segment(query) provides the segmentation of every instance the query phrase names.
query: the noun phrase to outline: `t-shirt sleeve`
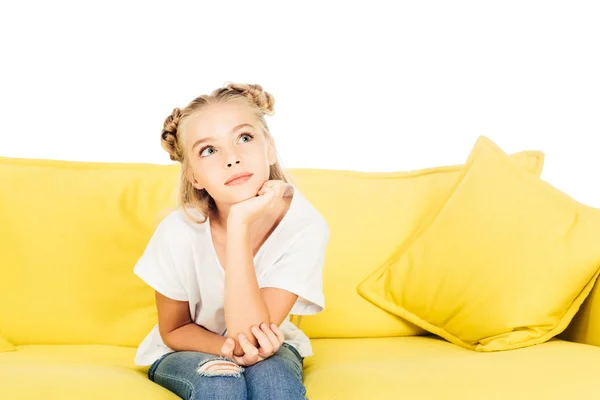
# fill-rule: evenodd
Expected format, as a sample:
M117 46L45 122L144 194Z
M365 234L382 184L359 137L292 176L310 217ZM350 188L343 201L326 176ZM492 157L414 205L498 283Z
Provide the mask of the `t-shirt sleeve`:
M183 283L183 277L181 269L185 261L186 253L190 251L186 246L186 241L179 236L170 225L168 220L163 220L158 226L149 241L143 253L138 260L134 268L134 273L139 277L147 284L163 295L172 299L180 301L188 301L188 296Z
M290 313L297 315L309 315L321 312L325 306L323 290L323 268L326 249L329 238L329 229L327 223L323 222L318 224L311 225L304 228L298 234L290 247L271 267L260 283L260 287L273 287L286 290L299 296Z

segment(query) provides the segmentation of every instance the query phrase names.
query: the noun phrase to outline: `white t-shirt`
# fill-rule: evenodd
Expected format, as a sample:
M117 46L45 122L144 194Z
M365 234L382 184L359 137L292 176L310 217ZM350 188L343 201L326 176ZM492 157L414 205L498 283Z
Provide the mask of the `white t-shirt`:
M224 285L225 271L220 264L213 243L208 220L201 224L194 223L187 218L182 210L178 208L163 219L155 231L146 248L134 267L134 273L158 292L171 299L189 302L189 311L195 323L212 332L226 336L226 327L224 313ZM294 293L299 296L289 314L310 315L321 312L325 306L322 285L322 272L326 247L329 239L328 223L293 184L294 193L288 210L276 228L262 245L254 258L254 264L259 288L270 287L280 288ZM137 366L148 366L165 354L174 351L162 342L157 323L139 346L134 361ZM289 315L280 326L286 341L295 347L303 357L313 355L309 338L289 320ZM193 216L202 217L199 212Z

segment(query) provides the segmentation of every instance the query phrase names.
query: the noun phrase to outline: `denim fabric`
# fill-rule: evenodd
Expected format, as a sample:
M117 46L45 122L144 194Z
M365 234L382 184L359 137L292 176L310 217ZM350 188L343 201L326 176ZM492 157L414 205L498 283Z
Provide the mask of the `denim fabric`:
M185 351L168 353L153 363L148 370L148 378L154 382L167 389L184 399L195 400L223 400L227 399L236 400L288 400L305 399L306 390L303 384L303 359L295 348L287 343L283 343L279 350L272 356L254 365L242 368L239 375L203 375L197 371L199 367L209 361L223 359L218 356L201 352Z

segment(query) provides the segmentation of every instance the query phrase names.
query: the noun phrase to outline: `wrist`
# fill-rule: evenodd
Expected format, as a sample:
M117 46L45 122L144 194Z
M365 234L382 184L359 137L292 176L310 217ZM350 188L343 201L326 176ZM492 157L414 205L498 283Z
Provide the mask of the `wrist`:
M223 355L223 348L227 339L227 337L225 337L221 336L216 342L216 345L214 349L213 354L221 356Z
M249 226L249 222L243 218L234 215L230 215L227 220L227 230L228 234L229 232L248 231Z

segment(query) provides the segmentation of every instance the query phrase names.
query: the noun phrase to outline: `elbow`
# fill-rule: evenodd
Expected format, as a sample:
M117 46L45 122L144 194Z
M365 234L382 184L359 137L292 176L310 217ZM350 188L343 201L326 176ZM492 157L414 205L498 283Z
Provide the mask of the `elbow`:
M237 336L242 333L248 334L253 326L260 326L260 324L265 323L270 324L271 319L269 311L265 306L265 311L249 314L238 313L240 312L232 313L229 319L226 318L226 327L229 336L237 339Z
M269 327L271 322L269 318L259 321L252 322L251 324L244 324L237 326L233 326L230 330L228 326L227 332L227 336L236 339L234 340L239 340L239 335L242 334L246 335L249 339L253 338L252 328L256 326L260 328L261 324L266 323Z
M170 343L170 337L169 333L171 332L160 332L160 336L162 341L167 347L172 348L171 344Z
M261 324L266 323L269 327L271 322L270 317L267 312L267 315L262 318L257 318L251 321L244 321L241 323L233 323L227 326L227 336L234 339L238 343L240 334L244 334L248 339L250 343L256 346L258 342L252 332L252 328L256 326L260 329Z
M174 332L175 334L177 330L181 328L180 326L179 328L171 329L160 329L159 327L159 332L162 342L168 347L174 350L175 350L173 342L172 343ZM185 323L182 327L186 325L189 325Z
M160 337L161 338L163 343L168 347L172 349L173 348L171 345L171 339L172 335L170 334L174 331L171 331L159 329Z

